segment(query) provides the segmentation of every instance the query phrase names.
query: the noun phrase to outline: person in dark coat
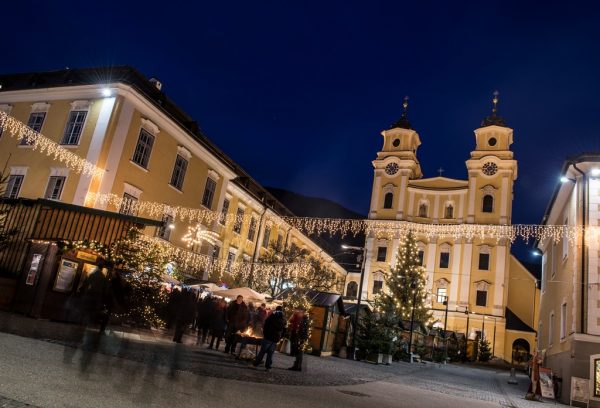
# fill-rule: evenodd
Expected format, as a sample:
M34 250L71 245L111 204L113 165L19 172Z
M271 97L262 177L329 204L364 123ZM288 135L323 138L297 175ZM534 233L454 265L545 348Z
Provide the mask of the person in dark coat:
M179 302L176 313L175 320L175 331L173 341L177 343L182 343L182 337L185 331L186 326L190 325L194 321L196 305L195 295L192 291L184 290L179 297Z
M256 336L263 336L263 329L265 321L268 315L268 312L266 308L266 304L262 303L256 311L253 322L252 323L253 331Z
M255 360L251 365L255 368L261 364L263 357L267 355L265 365L266 371L270 371L272 364L272 358L277 344L281 338L286 325L285 317L284 316L282 306L277 306L276 311L267 318L264 324L263 331L264 336L261 344L261 348Z
M208 335L210 328L210 322L213 311L215 304L214 300L211 296L207 296L203 299L199 299L197 303L196 317L197 339L196 345L198 345L206 343Z
M227 324L226 341L225 352L235 354L236 342L236 333L239 331L243 331L247 328L248 316L248 310L246 305L243 300L243 296L239 295L234 302L231 302L227 309Z
M290 320L290 335L291 351L290 355L295 356L295 360L293 366L289 368L289 370L296 371L302 371L303 352L309 335L309 321L305 311L301 309L297 309Z
M225 301L222 299L215 302L212 312L210 320L210 325L211 339L208 348L218 350L220 343L222 340L227 326L226 317L227 305ZM214 344L216 339L216 345Z

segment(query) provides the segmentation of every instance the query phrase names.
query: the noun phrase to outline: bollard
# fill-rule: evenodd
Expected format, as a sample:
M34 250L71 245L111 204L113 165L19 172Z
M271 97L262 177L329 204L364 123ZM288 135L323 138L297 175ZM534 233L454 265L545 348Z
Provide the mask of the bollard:
M510 373L509 379L508 380L508 384L512 384L514 385L518 384L518 382L516 376L515 368L511 368Z

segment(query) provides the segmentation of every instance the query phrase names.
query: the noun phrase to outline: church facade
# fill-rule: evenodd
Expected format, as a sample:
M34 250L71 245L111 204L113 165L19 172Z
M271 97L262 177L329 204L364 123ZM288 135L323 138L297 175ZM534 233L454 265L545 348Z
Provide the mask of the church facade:
M406 116L407 102L401 119L382 133L384 145L373 162L374 176L369 216L370 220L394 220L427 224L486 224L505 225L511 223L514 182L518 174L518 167L512 150L513 132L496 113L497 98L494 98L494 111L475 132L475 147L466 163L467 178L463 180L442 177L424 178L417 152L421 142L419 134L411 125ZM489 342L495 356L510 361L515 349L522 354L533 352L535 341L536 301L539 295L535 277L510 253L510 242L488 238L454 238L417 236L420 261L426 272L428 298L427 305L433 312L433 326L442 328L447 313L447 330L466 334L471 341L483 335ZM401 236L395 236L391 239L382 239L370 234L366 239L366 253L362 298L372 301L379 291L385 290L385 275L395 263ZM359 274L349 274L347 290L359 288Z

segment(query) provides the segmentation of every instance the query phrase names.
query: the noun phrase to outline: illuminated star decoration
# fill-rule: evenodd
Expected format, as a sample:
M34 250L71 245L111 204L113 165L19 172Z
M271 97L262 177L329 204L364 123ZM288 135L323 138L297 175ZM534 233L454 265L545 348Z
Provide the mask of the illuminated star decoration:
M197 244L201 244L204 240L205 241L212 245L216 243L219 237L218 233L204 229L203 225L199 223L194 226L189 226L186 235L182 239L182 241L186 242L187 247L189 248Z

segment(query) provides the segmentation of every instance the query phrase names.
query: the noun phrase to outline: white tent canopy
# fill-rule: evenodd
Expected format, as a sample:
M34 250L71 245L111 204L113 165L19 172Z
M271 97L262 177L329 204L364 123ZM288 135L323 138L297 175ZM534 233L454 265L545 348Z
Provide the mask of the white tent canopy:
M241 288L237 288L225 290L214 291L213 294L218 296L225 297L232 299L236 299L239 295L243 296L245 302L265 302L266 295L257 292L250 288L246 287Z
M207 290L211 292L220 291L224 289L213 283L208 282L210 283L206 283L191 285L190 287L194 289L198 289L202 288Z

